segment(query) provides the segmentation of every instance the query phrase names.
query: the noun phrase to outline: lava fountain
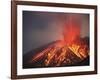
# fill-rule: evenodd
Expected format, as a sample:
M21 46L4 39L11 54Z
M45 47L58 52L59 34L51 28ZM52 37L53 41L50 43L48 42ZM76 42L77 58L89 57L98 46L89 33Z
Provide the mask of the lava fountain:
M72 15L67 17L69 18L68 19L65 26L64 25L63 37L64 35L64 40L67 45L71 45L75 39L80 37L80 28L81 24L80 21L80 17Z

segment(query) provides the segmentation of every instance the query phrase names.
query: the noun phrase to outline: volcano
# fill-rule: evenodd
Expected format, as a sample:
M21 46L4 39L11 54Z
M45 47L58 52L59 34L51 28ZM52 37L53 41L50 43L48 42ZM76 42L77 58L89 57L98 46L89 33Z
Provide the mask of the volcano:
M72 66L80 66L89 65L89 36L87 37L82 37L81 34L81 25L82 27L80 20L81 20L80 16L70 15L69 17L68 15L68 20L67 20L65 25L63 27L61 26L63 29L62 33L63 39L61 40L57 40L48 44L45 45L36 49L34 49L31 51L25 54L24 53L23 62L23 68L32 68L51 67L55 67Z
M80 66L89 65L89 46L88 48L89 42L87 41L89 41L87 37L86 38L82 38L78 39L82 41L79 41L83 43L78 44L74 43L71 45L67 45L63 42L65 41L58 40L60 41L55 41L46 45L31 51L28 53L24 55L23 60L23 68L33 68L48 67L59 67L63 66L61 67L66 66Z

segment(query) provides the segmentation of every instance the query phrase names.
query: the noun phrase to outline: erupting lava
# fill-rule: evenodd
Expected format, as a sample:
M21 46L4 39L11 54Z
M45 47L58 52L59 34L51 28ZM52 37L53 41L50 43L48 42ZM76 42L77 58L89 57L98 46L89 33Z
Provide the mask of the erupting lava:
M38 53L35 54L37 55L33 55L32 59L28 62L36 65L35 66L37 65L38 66L62 66L71 65L75 65L79 63L85 59L89 56L89 46L85 40L80 37L80 26L81 26L79 22L79 18L74 16L73 18L73 16L69 16L69 19L66 24L64 28L63 34L64 38L64 40L58 41L57 41L54 43L50 45L42 51Z
M64 25L63 37L64 35L64 40L68 46L69 45L72 44L72 43L75 39L80 37L80 25L82 24L80 24L78 19L80 18L76 16L77 17L73 16L69 16L68 20L65 26Z

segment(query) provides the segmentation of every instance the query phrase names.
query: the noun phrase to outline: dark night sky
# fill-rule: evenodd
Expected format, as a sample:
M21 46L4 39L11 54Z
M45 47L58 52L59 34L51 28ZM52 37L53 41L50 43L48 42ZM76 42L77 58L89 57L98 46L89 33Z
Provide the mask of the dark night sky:
M45 12L41 12L27 11L23 11L23 52L24 54L32 50L33 49L37 48L44 45L57 40L62 40L63 38L62 34L63 28L63 27L66 23L68 20L68 16L78 16L81 18L77 21L79 21L80 24L81 22L81 37L89 36L89 15L87 14L77 14L73 13L75 14L70 13L72 14L64 13L57 13Z

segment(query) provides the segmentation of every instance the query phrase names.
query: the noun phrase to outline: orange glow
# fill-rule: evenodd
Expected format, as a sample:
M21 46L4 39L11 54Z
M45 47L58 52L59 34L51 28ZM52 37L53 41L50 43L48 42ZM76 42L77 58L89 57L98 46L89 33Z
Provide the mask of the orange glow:
M80 36L80 24L79 23L75 23L77 19L77 17L73 18L74 17L70 16L69 17L68 23L64 26L63 37L64 35L64 40L68 46L69 45L76 39L76 38Z

